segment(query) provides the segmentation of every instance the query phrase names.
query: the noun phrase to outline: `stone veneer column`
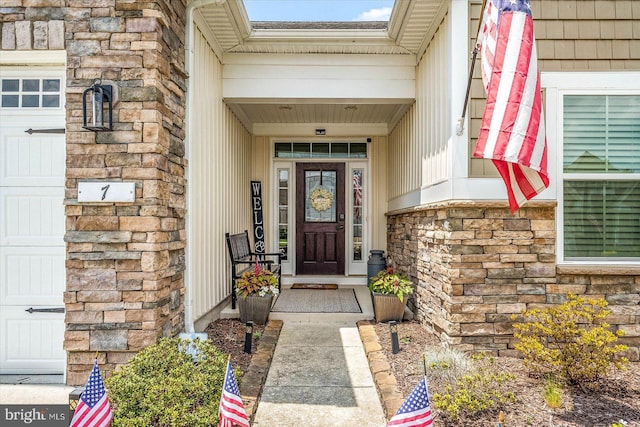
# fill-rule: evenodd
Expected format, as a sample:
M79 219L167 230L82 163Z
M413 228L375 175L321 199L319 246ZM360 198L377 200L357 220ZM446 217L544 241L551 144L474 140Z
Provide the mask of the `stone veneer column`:
M487 350L505 355L512 352L513 329L510 317L533 304L547 304L547 287L556 284L554 203L547 203L521 209L512 215L505 204L493 203L452 202L394 214L388 216L388 252L395 265L409 274L417 284L417 291L413 303L417 318L436 333L444 342L463 350Z
M184 319L185 178L184 169L185 72L184 67L185 9L184 1L65 0L67 67L66 107L67 111L66 226L67 257L66 328L64 347L68 353L67 384L84 384L97 350L102 370L108 374L138 351L155 342L160 336L170 336L183 329ZM82 129L82 92L97 79L112 80L118 88L119 99L114 108L114 131L94 133ZM77 203L78 181L135 181L136 194L135 203Z
M591 298L606 298L611 313L607 320L614 328L624 330L625 336L619 340L630 347L625 356L634 361L640 360L640 313L638 309L640 281L637 267L624 266L556 265L555 202L530 202L514 214L510 213L506 203L476 202L449 202L388 214L388 254L397 268L410 275L417 285L417 291L411 302L419 320L452 347L467 351L488 351L502 355L516 356L511 315L521 313L523 309L540 308L564 302L569 292Z

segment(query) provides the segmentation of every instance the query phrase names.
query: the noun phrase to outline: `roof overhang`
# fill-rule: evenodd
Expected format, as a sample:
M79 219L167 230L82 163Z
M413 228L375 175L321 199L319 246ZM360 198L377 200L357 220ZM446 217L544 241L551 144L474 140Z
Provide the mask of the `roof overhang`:
M404 89L398 95L372 96L355 96L349 92L340 97L335 90L325 97L318 97L302 89L293 94L282 84L282 91L261 94L259 85L251 95L241 94L230 87L243 88L244 82L234 81L233 69L239 62L237 58L254 57L254 64L242 66L243 72L261 61L268 65L281 64L283 58L324 56L329 63L339 57L368 57L369 70L382 69L391 61L404 57L403 66L415 67L446 13L448 0L396 0L388 23L374 22L358 22L348 23L326 22L305 23L295 22L250 22L242 0L191 0L188 5L195 8L194 19L209 41L224 67L224 79L223 84L224 100L245 125L255 134L274 132L277 128L321 125L331 123L345 129L350 126L354 129L368 126L378 134L390 131L415 100L415 96ZM365 70L358 79L371 84L372 91L380 87L380 81L370 81ZM323 82L308 80L309 87L312 88ZM415 77L411 76L411 86L415 89ZM397 83L390 79L391 85Z

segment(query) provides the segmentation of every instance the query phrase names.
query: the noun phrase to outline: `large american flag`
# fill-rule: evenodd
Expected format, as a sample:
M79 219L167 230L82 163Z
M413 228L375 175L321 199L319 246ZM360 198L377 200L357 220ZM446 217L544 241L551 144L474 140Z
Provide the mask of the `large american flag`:
M432 417L426 382L426 377L419 383L388 423L386 427L426 427L432 425Z
M487 96L486 105L474 156L492 160L506 185L511 212L517 211L521 205L541 192L549 186L547 167L547 150L540 84L532 16L529 0L487 0L478 39L482 56L481 63L483 82Z
M75 411L69 427L106 427L111 424L112 414L108 398L98 366L97 360L96 360L78 404Z
M248 418L240 394L236 378L230 361L228 361L221 399L220 398L219 421L219 427L231 427L235 426L248 427L250 426Z

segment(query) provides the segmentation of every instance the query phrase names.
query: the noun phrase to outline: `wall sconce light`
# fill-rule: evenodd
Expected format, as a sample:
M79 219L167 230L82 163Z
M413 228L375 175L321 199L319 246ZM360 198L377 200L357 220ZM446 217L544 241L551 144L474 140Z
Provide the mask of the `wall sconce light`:
M103 131L111 131L113 127L113 120L112 116L114 91L112 85L102 84L102 80L96 80L92 86L83 91L83 128L94 132ZM90 98L89 102L86 101Z
M246 331L245 335L244 352L246 353L251 354L252 350L252 339L254 322L253 321L249 321L247 322L246 323Z
M389 323L391 336L392 346L392 354L396 354L400 351L399 342L397 331L397 322L395 321L390 321Z

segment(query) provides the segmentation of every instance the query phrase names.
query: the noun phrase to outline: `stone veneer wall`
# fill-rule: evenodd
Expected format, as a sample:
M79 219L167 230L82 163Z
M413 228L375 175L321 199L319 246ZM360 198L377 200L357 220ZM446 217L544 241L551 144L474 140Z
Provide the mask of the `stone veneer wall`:
M67 272L65 349L68 353L67 384L81 384L85 382L97 350L101 369L108 374L142 348L184 329L185 214L184 133L186 75L184 65L185 5L183 0L130 1L122 0L3 0L2 50L67 49L66 128L67 149L65 198L66 212ZM109 79L117 85L120 98L114 108L114 131L95 133L82 129L82 92L97 79ZM77 182L102 180L136 182L135 203L77 203Z
M630 346L627 356L632 360L639 360L640 340L640 295L640 276L637 269L624 268L556 267L555 203L531 202L514 214L510 213L506 203L452 202L388 213L388 254L396 268L410 275L417 285L417 292L410 302L417 318L450 346L467 351L488 351L501 355L516 356L511 315L518 314L524 309L546 306L563 302L567 292L606 299L612 312L608 321L616 328L624 329L626 336L619 341Z

